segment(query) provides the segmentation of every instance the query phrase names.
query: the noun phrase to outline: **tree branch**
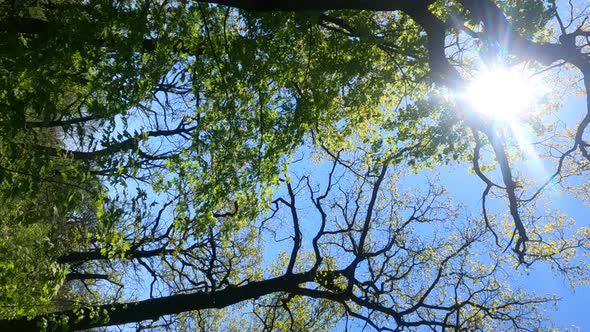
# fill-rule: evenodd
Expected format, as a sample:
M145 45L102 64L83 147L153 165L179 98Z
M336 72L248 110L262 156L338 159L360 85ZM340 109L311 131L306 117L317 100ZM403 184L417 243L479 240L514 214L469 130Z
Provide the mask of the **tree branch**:
M293 291L300 285L314 280L315 274L307 272L306 273L292 274L262 281L255 281L239 287L229 287L213 292L196 292L188 294L180 294L134 302L110 304L60 312L38 316L30 320L25 317L13 320L0 320L0 331L38 331L45 321L48 330L71 331L103 326L119 325L147 320L156 320L163 316L189 311L217 308L223 308L240 302L283 291ZM60 323L65 318L68 325L64 326ZM89 312L99 314L90 318ZM103 315L108 311L108 316Z

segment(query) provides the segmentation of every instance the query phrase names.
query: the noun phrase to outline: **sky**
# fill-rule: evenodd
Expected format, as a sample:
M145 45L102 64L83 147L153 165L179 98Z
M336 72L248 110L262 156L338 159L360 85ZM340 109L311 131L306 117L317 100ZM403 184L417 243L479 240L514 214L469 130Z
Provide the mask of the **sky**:
M555 293L562 297L562 301L554 311L548 313L558 325L562 325L568 327L576 327L583 331L590 331L590 285L579 286L573 291L562 278L554 276L550 271L540 268L532 271L530 275L531 284L531 288L550 293ZM566 194L553 194L553 203L576 220L576 225L580 227L590 227L590 208L584 205L577 199ZM565 102L562 108L562 120L570 124L580 118L579 115L586 109L585 100L581 97L571 96Z
M528 274L522 277L520 288L541 294L555 294L562 299L556 307L548 307L546 313L559 328L571 328L575 330L586 331L590 330L590 286L584 285L572 289L564 278L551 272L546 265L538 264L532 266ZM476 213L481 209L481 195L486 185L474 175L465 175L465 167L442 167L436 170L440 173L440 179L446 183L446 187L454 198L464 203ZM576 220L576 227L590 227L590 208L584 204L578 199L564 192L549 189L551 199L545 202L546 207L558 208ZM577 96L569 96L564 102L559 112L560 118L572 129L580 118L580 114L585 112L585 101L583 97ZM540 178L547 178L553 171L552 165L546 165L545 170L539 171L536 163L529 160L528 164L520 165Z
M567 282L562 276L554 275L545 264L535 264L528 270L522 265L514 272L522 274L516 281L515 288L524 290L542 295L556 295L563 300L555 307L547 306L545 316L550 318L553 324L561 330L568 328L581 331L590 330L590 317L587 313L590 286L579 286L574 290L569 287ZM424 182L426 178L436 175L442 186L446 188L455 202L464 204L470 213L481 216L482 193L485 187L484 183L475 175L467 171L472 166L467 162L458 164L437 167L432 170L423 170L415 174L411 174L400 183L400 191L408 190L424 189ZM575 219L579 227L585 226L590 228L590 209L574 197L559 191L548 189L551 197L545 204L551 204ZM326 187L325 179L331 165L328 161L318 165L308 162L304 157L309 151L304 148L300 152L295 154L294 159L303 159L290 167L291 178L296 182L297 176L307 172L321 189ZM276 256L279 249L289 248L290 243L288 227L286 231L277 235L278 239L286 239L287 245L283 242L275 244L269 238L265 244L265 261L270 264ZM314 208L304 204L299 206L301 214L305 216L304 220L310 224L303 225L304 243L310 240L309 234L314 232ZM540 172L537 168L539 165L534 162L515 165L527 170L544 181L552 172L551 165L541 165L548 168ZM584 108L584 102L581 98L571 97L563 105L562 110L571 114L573 109L579 110ZM508 206L502 203L487 201L491 210L502 211L508 211ZM571 119L566 119L569 125L574 125L576 118L572 116ZM277 196L284 195L284 190L278 189ZM492 176L498 176L497 172L491 172ZM510 250L505 255L511 255ZM288 218L285 223L289 223Z
M590 285L579 286L574 290L568 287L567 282L544 269L540 268L533 271L529 277L531 281L530 287L549 293L557 293L563 299L554 310L550 310L547 314L559 325L573 328L571 330L590 331ZM556 195L553 202L576 220L576 225L580 227L590 227L590 208L571 196L565 195ZM558 115L571 129L580 120L586 111L585 96L575 95L570 94L564 102ZM557 1L557 7L563 19L567 19L569 15L569 8L576 10L587 9L588 3L582 0L566 1Z
M570 288L567 281L561 276L555 275L545 266L538 264L532 267L527 275L521 277L520 288L540 294L555 294L562 299L556 307L548 307L546 313L557 326L563 328L576 327L583 331L590 331L590 286L579 286L575 289ZM454 197L475 210L480 209L481 205L481 194L484 188L483 183L478 183L479 179L474 176L465 176L464 172L450 168L439 170L441 179L447 183L447 187ZM576 219L577 225L590 227L590 208L581 204L578 200L566 195L561 195L555 199L556 205Z

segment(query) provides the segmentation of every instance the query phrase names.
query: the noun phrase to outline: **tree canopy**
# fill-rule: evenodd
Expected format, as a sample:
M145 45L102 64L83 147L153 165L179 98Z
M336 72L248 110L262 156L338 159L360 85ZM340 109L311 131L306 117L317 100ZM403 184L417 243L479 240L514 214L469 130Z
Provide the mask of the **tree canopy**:
M559 210L553 199L559 195L588 206L590 158L590 28L588 7L572 1L460 0L192 1L146 0L0 0L0 199L0 330L75 330L129 324L139 329L200 330L322 330L367 328L382 331L421 330L536 330L554 327L544 310L560 298L521 288L535 268L548 269L574 287L588 284L590 229L575 219L574 209ZM514 99L501 103L506 119L476 110L481 103L494 103L493 86L485 85L479 95L472 92L482 73L504 71L527 77L532 92L522 115L510 114ZM436 173L450 171L471 182L471 188L457 188ZM477 188L478 206L463 205L461 193L471 193ZM573 95L584 96L579 110L563 107ZM510 77L494 83L512 89Z

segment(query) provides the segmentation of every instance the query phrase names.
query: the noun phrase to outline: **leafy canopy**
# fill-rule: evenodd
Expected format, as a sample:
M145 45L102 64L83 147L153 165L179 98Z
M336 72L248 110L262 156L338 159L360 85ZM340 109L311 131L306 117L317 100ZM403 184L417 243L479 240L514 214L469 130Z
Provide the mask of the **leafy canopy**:
M549 268L575 286L588 282L587 252L590 232L565 213L548 208L557 187L588 205L588 108L579 119L557 121L564 98L579 88L587 100L590 89L587 12L552 1L470 0L332 1L270 2L266 1L28 0L0 1L0 197L5 204L0 208L0 327L8 330L77 329L132 323L147 328L222 330L299 330L367 326L377 330L425 329L488 330L549 328L542 311L557 298L520 291L527 269ZM474 111L464 96L484 68L525 68L527 74L541 77L548 89L526 115L509 124ZM453 166L481 188L481 206L465 207L451 198L444 178L416 179L434 169L446 171ZM546 173L527 171L531 152Z

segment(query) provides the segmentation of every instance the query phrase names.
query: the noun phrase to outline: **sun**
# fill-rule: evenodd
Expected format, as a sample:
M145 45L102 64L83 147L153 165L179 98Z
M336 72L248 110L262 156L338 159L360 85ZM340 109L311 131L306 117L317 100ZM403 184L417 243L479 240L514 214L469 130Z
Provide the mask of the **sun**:
M466 98L473 110L487 117L500 122L515 122L531 109L535 93L535 82L523 71L504 69L495 69L480 72L475 78L469 86L466 92Z

